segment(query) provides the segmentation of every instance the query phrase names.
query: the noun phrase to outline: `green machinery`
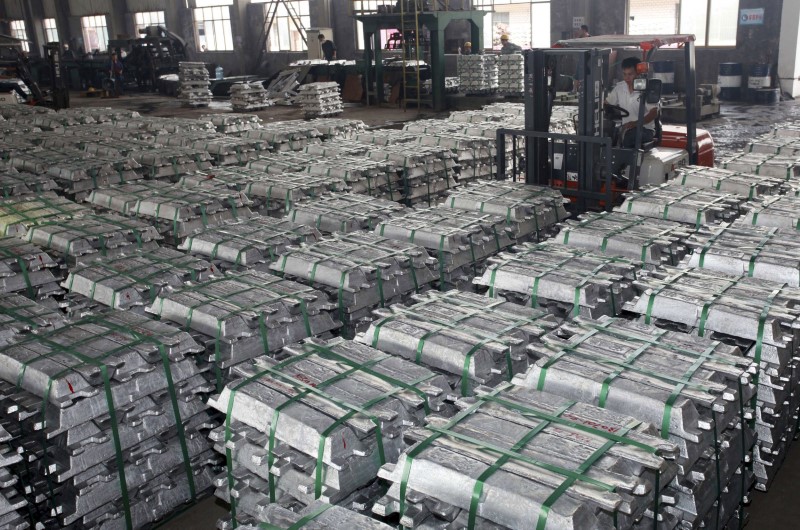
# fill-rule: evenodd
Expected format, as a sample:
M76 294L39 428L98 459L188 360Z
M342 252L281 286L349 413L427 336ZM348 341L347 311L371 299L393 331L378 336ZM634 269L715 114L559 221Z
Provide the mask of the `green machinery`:
M445 29L452 21L465 20L471 24L471 41L476 49L482 49L483 24L485 12L474 10L448 10L448 0L435 0L431 6L424 0L400 0L395 5L379 6L385 12L356 14L355 18L363 24L366 97L366 105L380 105L384 100L384 74L386 69L383 63L383 51L385 43L381 43L381 30L395 29L401 34L402 50L402 65L403 105L414 104L419 108L426 105L437 111L445 110ZM423 90L424 81L431 78L431 92Z

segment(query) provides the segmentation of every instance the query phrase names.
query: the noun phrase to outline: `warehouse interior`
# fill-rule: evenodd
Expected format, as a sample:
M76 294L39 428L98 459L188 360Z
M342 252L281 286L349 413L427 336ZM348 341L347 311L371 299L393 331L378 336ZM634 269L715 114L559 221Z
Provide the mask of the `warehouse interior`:
M794 488L800 472L800 271L800 1L782 0L0 0L0 503L0 530L266 529L714 530L794 528L800 515Z

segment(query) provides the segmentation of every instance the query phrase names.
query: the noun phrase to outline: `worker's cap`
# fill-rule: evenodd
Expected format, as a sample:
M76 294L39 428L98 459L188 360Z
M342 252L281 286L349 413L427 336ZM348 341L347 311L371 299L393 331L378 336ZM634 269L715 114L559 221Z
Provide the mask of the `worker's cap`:
M500 39L501 41L505 41L509 40L509 35L505 34L503 34Z
M467 41L464 43L464 47L471 47L472 45L470 41Z

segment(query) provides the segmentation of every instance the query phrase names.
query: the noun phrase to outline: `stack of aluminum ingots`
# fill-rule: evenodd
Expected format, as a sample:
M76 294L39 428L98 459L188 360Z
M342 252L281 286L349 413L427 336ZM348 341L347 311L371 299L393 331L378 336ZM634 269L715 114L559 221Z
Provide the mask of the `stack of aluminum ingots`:
M58 263L47 253L37 246L22 241L14 237L0 237L0 293L19 293L33 300L46 300L63 293L58 284L61 278Z
M202 399L211 389L191 356L200 349L190 336L167 324L128 312L109 311L76 320L45 334L30 334L0 348L2 391L9 405L0 409L0 424L12 437L11 443L23 457L23 462L12 467L26 488L23 493L29 504L31 521L39 528L142 528L172 513L178 507L209 492L218 460L207 440L207 431L216 427Z
M366 156L369 151L373 148L372 145L356 142L347 138L337 138L327 140L321 143L309 144L303 150L306 154L324 158L341 157L341 156L360 157Z
M16 197L27 195L33 195L58 190L58 186L55 181L46 175L37 175L25 172L20 172L12 168L7 169L0 169L0 192L3 198Z
M146 116L141 118L137 121L128 122L128 125L135 128L141 128L155 133L159 135L204 130L210 132L215 132L215 127L208 119L181 118L169 117L171 118Z
M623 257L639 261L644 267L653 268L663 265L677 265L688 252L684 241L693 233L694 229L676 222L649 218L620 212L583 214L576 220L569 220L562 223L563 229L554 241L561 244L593 251L612 256Z
M677 174L675 179L668 182L675 186L679 185L691 188L712 189L727 193L735 194L744 197L749 201L765 195L777 195L783 193L783 188L787 185L785 180L779 178L760 176L750 173L737 172L724 169L690 165L676 169Z
M728 227L702 229L690 237L686 243L694 252L685 259L684 266L708 269L734 275L743 275L786 284L792 287L800 287L800 236L794 231L735 225Z
M369 160L391 162L398 170L402 171L402 198L396 200L410 206L418 204L430 206L436 203L436 198L443 195L450 189L456 186L455 177L456 162L452 153L448 149L404 143L397 145L388 145L378 149L373 149L368 152L367 156Z
M495 161L496 151L495 147L496 143L494 139L470 136L458 133L440 133L435 135L425 134L418 136L417 141L420 145L447 148L452 152L459 167L455 179L461 184L483 178L490 179L495 178L497 169Z
M158 181L143 181L139 183L92 191L87 201L97 208L108 210L143 219L152 223L170 244L176 244L196 230L208 226L215 226L236 219L245 219L253 215L247 206L251 203L242 193L231 190L223 185L191 190L180 189L171 184Z
M145 306L154 302L155 298L165 290L183 287L190 282L197 283L206 281L222 274L209 262L173 249L158 248L150 251L135 251L111 258L101 258L88 263L72 267L67 278L61 285L70 292L83 297L94 303L120 310L133 310L143 313Z
M501 299L492 300L476 294L456 291L442 293L430 291L424 294L412 296L414 303L407 305L394 304L387 309L379 309L374 312L379 318L372 322L366 332L357 336L356 340L378 349L425 365L446 375L454 392L464 396L471 395L477 385L494 386L526 370L532 361L525 349L528 345L557 326L556 318L538 309L524 307Z
M86 215L70 219L46 222L31 227L23 237L26 241L40 246L55 255L59 256L69 268L79 262L88 262L98 258L112 257L135 250L152 250L158 247L158 240L162 239L156 228L148 223L111 213Z
M739 172L750 173L761 176L773 177L791 181L797 181L796 177L800 176L800 159L796 156L791 156L775 154L759 153L745 153L732 156L723 160L719 163L719 167Z
M306 118L312 118L326 116L331 116L339 114L343 111L343 107L338 83L334 82L316 82L302 85L298 89L294 102L301 106Z
M49 307L18 294L0 294L0 346L4 346L16 340L20 340L28 333L35 331L42 333L47 333L66 324L66 316L57 308Z
M800 223L800 196L780 195L782 196L767 197L750 203L751 207L745 216L738 220L736 224L741 227L769 227L792 231L796 230Z
M459 134L463 133L464 125L458 122L439 119L422 119L408 122L403 126L403 131L414 133L422 133L434 135L453 133Z
M299 248L289 248L271 264L271 269L285 277L324 291L337 301L338 319L345 325L339 334L349 338L364 330L372 320L373 309L386 307L394 303L406 301L410 295L430 288L430 284L436 280L436 260L429 257L424 248L410 243L391 240L372 233L357 232L345 235L339 234Z
M196 339L205 346L205 354L200 364L211 363L218 390L226 380L229 368L259 356L276 353L286 346L304 339L330 332L341 325L334 319L335 304L331 303L325 293L270 274L253 271L239 273L228 272L224 277L168 291L162 291L148 311L161 319L173 322L192 330Z
M262 140L266 142L272 151L302 151L307 145L312 144L320 143L322 134L307 122L299 120L294 121L286 121L265 123L261 129L248 131L244 132L241 136L247 138Z
M265 143L260 140L226 135L218 133L210 134L204 131L188 131L169 135L165 138L159 137L160 142L167 146L176 146L189 147L211 155L216 166L231 165L244 165L249 161L258 157L259 153L265 149Z
M790 122L786 123L776 124L773 129L772 134L774 137L783 138L796 138L800 137L800 125Z
M134 152L147 150L162 146L156 141L156 137L148 132L142 131L137 134L125 129L115 129L112 127L107 127L108 131L108 137L103 136L89 137L83 137L79 144L83 150L92 155L100 155L110 157L118 156L127 157Z
M295 204L322 195L327 192L346 190L346 184L338 178L297 173L267 174L258 170L249 168L228 167L216 169L212 172L192 174L182 178L179 184L184 190L206 189L210 191L224 187L245 194L252 203L254 210L266 215L281 217L285 216Z
M234 368L232 380L220 393L209 400L209 405L226 415L225 424L211 433L215 448L226 456L227 468L216 480L217 496L231 503L232 513L241 523L263 523L270 504L304 506L314 505L316 500L345 507L371 503L380 493L374 484L381 465L395 462L406 446L402 436L407 430L422 423L427 415L436 412L448 417L453 407L443 401L450 395L447 380L429 369L358 343L337 338L329 341L310 340L285 348L288 358L280 362L264 357Z
M484 105L482 109L489 112L498 112L510 115L511 116L524 116L525 112L525 107L524 103L502 102L497 102L485 105ZM557 109L561 107L553 107Z
M16 451L11 443L13 436L0 426L0 481L3 487L0 491L0 527L12 530L25 530L31 527L24 514L28 503L26 499L19 495L19 489L25 485L20 484L17 476L11 467L21 462L23 457Z
M472 55L458 55L457 70L459 81L460 91L468 95L475 94L489 94L495 92L498 87L498 59L496 55L490 54L476 54Z
M748 422L754 412L748 405L757 392L751 378L757 367L739 349L722 343L623 319L604 317L598 320L578 318L543 337L529 348L529 353L539 359L527 372L513 380L517 385L558 395L564 398L601 407L615 413L627 415L656 427L661 437L680 447L677 478L667 477L659 483L665 487L663 511L676 517L684 528L726 528L726 524L738 515L752 482L748 464L754 440L753 432ZM641 528L655 527L650 513Z
M416 142L418 135L403 131L387 129L362 131L355 134L350 137L354 141L369 145L386 146L407 143L412 143Z
M474 278L473 283L488 289L488 296L494 298L499 296L513 302L532 307L542 307L562 318L579 315L596 318L602 315L615 316L621 314L623 303L635 297L632 284L641 265L625 258L610 258L590 252L549 243L535 244L526 243L511 248L512 252L504 252L489 259L487 268L482 276Z
M331 177L340 179L346 183L349 192L368 195L372 197L399 201L403 196L403 187L401 175L391 161L374 161L361 156L338 155L334 157L323 157L318 160L309 162L301 172L317 176ZM320 145L325 146L328 142Z
M269 94L265 89L262 82L256 82L248 83L236 83L231 86L230 90L232 107L235 112L262 110L271 106L275 105L275 101L269 98Z
M436 415L427 417L427 426L408 430L406 436L414 445L402 454L396 464L386 463L378 475L391 483L389 490L373 507L373 512L384 517L399 513L400 523L405 528L489 528L495 529L550 528L567 530L633 528L650 516L650 527L675 529L677 521L665 505L669 484L677 475L679 467L674 461L680 452L676 445L658 437L656 429L633 416L610 411L547 393L504 384L496 388L480 387L474 397L459 399L456 404L461 411L451 419Z
M218 530L258 530L263 527L290 528L300 525L309 530L351 530L355 528L362 530L392 530L393 527L351 510L319 501L315 501L298 511L293 511L276 504L265 503L259 511L262 522L256 525L250 524L240 524L234 525L231 520L220 520L217 524Z
M755 364L753 372L758 391L754 414L758 442L753 465L759 489L767 490L784 458L796 432L800 404L797 352L800 347L797 331L800 327L798 300L800 289L785 284L761 279L727 275L714 270L665 268L642 276L634 283L640 296L624 306L626 310L643 316L646 322L652 321L661 326L692 330L694 334L738 346Z
M499 181L479 180L450 192L448 196L441 206L447 208L500 215L505 216L507 226L511 228L517 242L544 240L554 232L556 224L570 217L565 207L568 202L559 191L551 188L523 184L510 181Z
M800 156L800 138L794 137L777 137L771 134L767 134L757 138L748 144L745 149L746 152L773 154L794 157Z
M142 166L146 178L153 179L167 178L176 179L185 174L210 168L213 160L210 154L203 148L172 146L168 147L145 148L139 151L132 151L129 156Z
M206 228L191 234L178 248L193 254L207 258L218 268L224 270L255 270L267 272L271 263L290 246L298 246L302 243L312 244L322 237L316 228L296 224L288 220L269 217L255 216L244 221Z
M21 172L27 172L37 174L47 174L50 166L59 163L71 163L77 161L84 161L89 163L87 154L76 147L55 147L51 148L39 147L33 147L29 148L21 149L11 151L6 158L10 166ZM25 138L24 143L29 141Z
M744 213L746 199L742 196L705 188L687 188L666 183L660 186L646 187L640 190L626 192L623 204L615 208L615 211L624 212L651 218L669 220L692 225L696 228L732 221Z
M304 152L294 152L278 151L270 153L261 152L257 159L251 161L247 164L247 168L255 170L261 173L267 173L275 175L279 175L285 173L303 173L310 164L324 160L323 155L311 154Z
M47 174L55 180L66 195L73 200L80 202L94 189L113 185L122 184L142 179L143 175L138 171L141 167L133 158L119 157L108 157L95 155L90 158L55 162L47 168Z
M49 222L63 220L91 213L87 207L55 195L52 191L36 195L8 198L0 200L0 235L24 236L30 227Z
M97 123L115 122L122 119L132 119L142 117L137 111L132 110L107 107L82 107L78 109L62 109L60 112L78 113L92 117Z
M183 106L192 107L204 107L209 105L212 99L212 95L209 89L210 84L208 71L204 63L196 62L179 62L179 78L178 99L181 100Z
M343 118L318 118L307 121L307 123L321 133L323 140L337 139L351 137L366 130L366 125L362 120Z
M445 77L445 93L458 93L460 87L459 78L457 77Z
M250 130L261 128L263 121L255 114L247 114L227 113L225 114L208 114L200 116L200 120L210 121L214 126L218 133L235 135Z
M470 290L472 286L472 278L483 273L487 258L514 244L512 229L506 226L505 218L501 216L453 209L430 208L410 211L404 214L393 215L390 219L382 222L375 228L375 232L390 239L405 241L419 245L427 249L431 255L437 259L439 272L438 287L443 290L451 288Z
M497 60L498 72L498 93L502 94L520 96L524 94L524 57L520 54L507 54L503 55L499 55Z
M350 193L329 193L316 198L294 205L287 217L293 222L314 227L324 234L339 233L348 233L365 230L373 230L380 222L388 220L390 216L404 213L407 209L396 202Z

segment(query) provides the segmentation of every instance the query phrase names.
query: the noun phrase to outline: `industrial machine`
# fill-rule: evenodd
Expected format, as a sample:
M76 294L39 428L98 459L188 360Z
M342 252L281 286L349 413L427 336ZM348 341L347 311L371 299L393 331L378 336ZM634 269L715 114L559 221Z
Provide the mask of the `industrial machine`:
M146 89L157 90L157 79L162 75L178 72L179 63L190 59L185 41L178 35L168 30L163 26L148 26L141 31L142 37L137 39L111 40L108 47L120 53L126 50L126 55L123 60L126 77L135 79L139 89Z
M646 78L646 70L642 69L640 78L634 82L634 88L642 92L635 147L623 148L613 122L623 117L604 104L610 76L610 57L613 49L634 48L641 50L646 64L655 48L676 45L682 47L685 53L687 93L696 93L694 35L642 36L612 35L559 41L553 48L525 51L525 131L498 130L498 146L507 145L509 138L515 147L523 137L521 152L509 159L504 149L498 149L498 174L504 175L524 173L527 183L554 187L570 198L580 212L598 208L611 209L620 199L623 192L645 185L660 184L673 177L676 167L689 164L714 166L713 143L708 132L696 129L695 98L687 98L685 126L663 126L652 142L642 142L642 118L645 113L644 100L659 101L661 81ZM560 69L574 71L576 62L582 81L579 93L575 134L551 133L550 128L551 115Z
M695 100L695 120L699 121L713 117L718 116L721 110L720 101L718 97L721 89L719 85L715 84L700 84L696 91ZM662 116L665 121L677 123L681 123L686 121L686 106L685 104L686 94L678 94L672 97L666 98L662 101Z
M30 71L29 60L23 51L21 40L7 35L0 35L0 90L7 92L14 91L25 101L42 101L44 97L40 88L33 78Z

